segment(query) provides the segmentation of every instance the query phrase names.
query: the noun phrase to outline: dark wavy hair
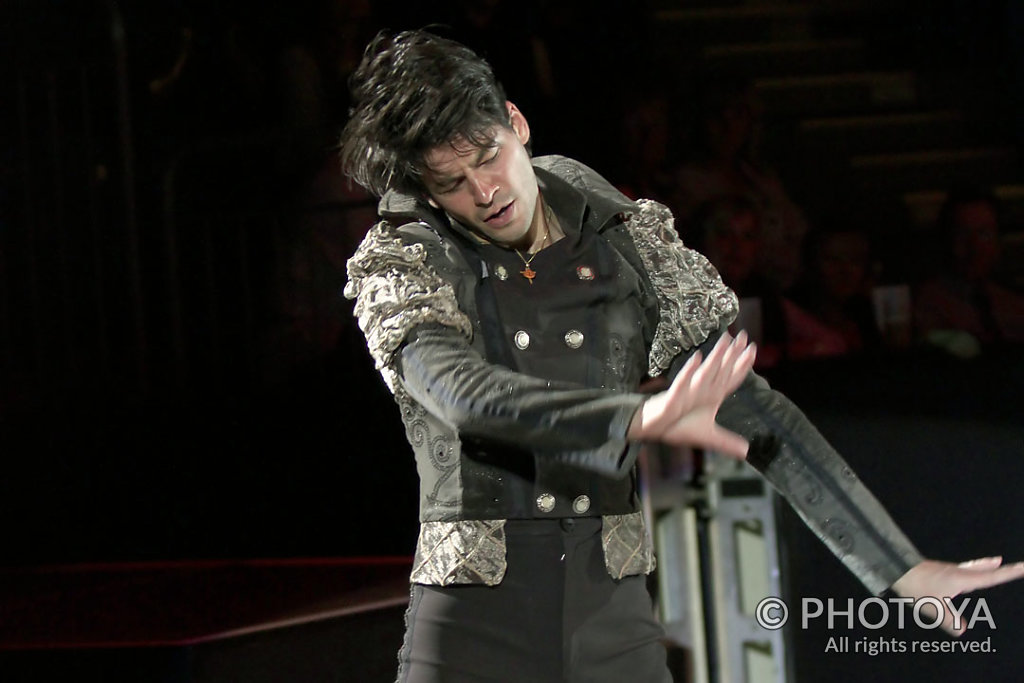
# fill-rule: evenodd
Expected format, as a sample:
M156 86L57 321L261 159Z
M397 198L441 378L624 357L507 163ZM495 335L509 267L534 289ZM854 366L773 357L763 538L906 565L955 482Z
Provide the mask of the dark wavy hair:
M340 158L344 172L378 197L390 189L416 193L425 192L422 180L425 152L460 137L473 144L486 147L493 144L496 126L510 126L505 93L487 62L465 46L422 30L390 34L381 31L367 46L362 61L349 80L353 104L340 141Z

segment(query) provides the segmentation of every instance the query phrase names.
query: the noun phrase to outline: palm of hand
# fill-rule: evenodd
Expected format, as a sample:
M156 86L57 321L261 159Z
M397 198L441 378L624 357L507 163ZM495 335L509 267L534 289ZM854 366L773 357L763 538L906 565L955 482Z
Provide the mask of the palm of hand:
M647 401L643 406L641 438L654 439L675 445L686 445L717 450L738 457L745 457L748 444L742 437L717 425L715 416L723 400L737 388L753 365L756 349L754 345L748 345L745 333L741 332L735 340L727 334L720 339L706 359L702 360L699 352L689 359L668 389Z

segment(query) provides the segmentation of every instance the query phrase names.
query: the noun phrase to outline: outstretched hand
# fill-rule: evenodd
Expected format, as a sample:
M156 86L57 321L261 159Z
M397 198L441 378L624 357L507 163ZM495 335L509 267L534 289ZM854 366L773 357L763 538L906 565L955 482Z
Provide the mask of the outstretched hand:
M892 590L901 596L917 600L925 597L944 598L953 598L964 593L997 585L1024 577L1024 562L1002 566L1002 557L989 557L957 564L932 560L924 560L916 565L893 584ZM946 605L941 628L955 636L961 636L965 629L962 617L959 624L955 624L955 616Z
M668 389L653 396L645 402L632 421L628 435L630 439L658 441L673 445L683 445L709 449L739 458L746 456L750 444L742 436L721 427L714 420L722 401L736 389L753 366L756 353L756 346L748 343L746 332L740 332L734 340L729 334L723 334L705 360L698 351L687 361Z

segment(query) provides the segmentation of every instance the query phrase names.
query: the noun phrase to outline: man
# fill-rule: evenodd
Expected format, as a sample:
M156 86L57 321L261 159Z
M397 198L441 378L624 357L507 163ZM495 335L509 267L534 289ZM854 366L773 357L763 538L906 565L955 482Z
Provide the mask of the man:
M914 292L914 322L918 335L927 343L957 355L971 356L979 353L982 347L1005 343L1024 343L1024 297L999 282L1001 250L999 201L992 193L977 187L964 186L951 189L939 213L935 231L941 238L942 273L921 283Z
M736 299L704 257L680 245L666 208L652 202L631 202L585 165L558 156L530 160L528 120L504 95L486 63L465 47L420 31L375 38L351 81L355 105L342 138L342 162L351 177L381 197L380 220L349 263L349 295L374 358L399 405L421 478L420 533L412 575L413 588L399 681L671 681L643 577L655 566L637 497L634 462L641 441L653 440L713 449L749 461L785 495L813 529L873 592L893 590L904 595L949 595L1022 576L1024 566L1000 567L998 557L963 567L925 560L798 410L750 371L755 355L742 334L735 341L722 332L736 315ZM636 392L644 376L672 376L670 388L651 397Z

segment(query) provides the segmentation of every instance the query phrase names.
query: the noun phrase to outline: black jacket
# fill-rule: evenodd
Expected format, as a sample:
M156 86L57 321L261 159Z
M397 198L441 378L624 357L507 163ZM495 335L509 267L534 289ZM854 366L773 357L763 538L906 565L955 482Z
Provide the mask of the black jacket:
M634 467L638 444L625 441L626 429L645 396L633 392L644 374L674 373L698 347L712 343L736 315L736 299L705 258L680 244L667 209L653 202L631 202L589 168L559 156L534 160L540 189L566 226L567 238L583 245L560 262L560 273L576 265L585 297L590 280L608 280L608 291L573 313L575 321L563 324L585 341L576 350L563 349L569 366L586 369L567 380L558 364L537 364L520 342L554 350L563 330L516 302L524 299L506 291L501 253L416 197L388 193L379 205L382 222L375 226L350 262L346 295L357 299L356 314L380 370L396 396L421 478L421 535L412 579L426 583L497 583L504 572L504 519L602 515L607 530L630 552L605 558L613 577L649 571L653 565L636 494ZM717 421L752 440L750 461L791 502L807 523L873 592L882 592L921 557L848 467L795 406L753 374L720 409ZM563 290L555 289L529 304L543 312ZM572 354L582 349L586 356L580 363Z

